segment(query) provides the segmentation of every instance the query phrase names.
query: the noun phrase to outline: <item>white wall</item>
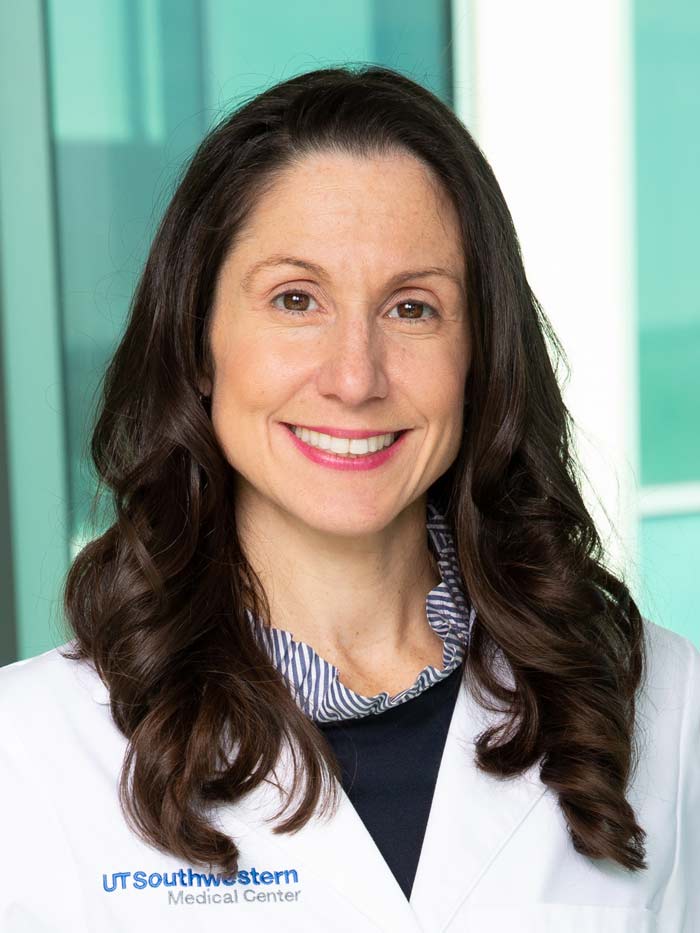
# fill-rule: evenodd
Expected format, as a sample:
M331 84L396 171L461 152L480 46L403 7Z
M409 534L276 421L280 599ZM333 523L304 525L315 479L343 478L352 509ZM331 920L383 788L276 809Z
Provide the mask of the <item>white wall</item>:
M585 497L609 550L612 566L635 581L638 459L634 241L633 89L630 11L627 0L587 0L586 4L546 0L453 0L456 108L488 158L508 202L520 238L528 279L568 354L572 375L563 395L578 427L577 449L589 483L584 482ZM605 512L618 534L613 536Z

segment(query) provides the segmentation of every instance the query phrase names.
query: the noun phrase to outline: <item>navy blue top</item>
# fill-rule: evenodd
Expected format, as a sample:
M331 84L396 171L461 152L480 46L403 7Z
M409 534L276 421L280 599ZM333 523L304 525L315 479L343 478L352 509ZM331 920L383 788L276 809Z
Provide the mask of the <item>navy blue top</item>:
M410 899L446 738L461 682L464 664L460 665L446 677L411 699L379 714L318 725L333 748L342 768L342 784L347 794L407 898Z

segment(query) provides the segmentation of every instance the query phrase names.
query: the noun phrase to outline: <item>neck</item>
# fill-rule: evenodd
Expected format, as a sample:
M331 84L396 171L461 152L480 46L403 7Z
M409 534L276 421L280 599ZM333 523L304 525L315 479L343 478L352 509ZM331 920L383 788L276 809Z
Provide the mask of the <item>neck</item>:
M366 694L371 685L385 684L373 692L385 689L396 692L409 684L427 663L442 668L442 642L426 620L425 604L426 596L441 580L426 537L426 498L419 499L381 530L350 538L314 528L265 499L242 490L236 501L237 527L244 553L263 584L270 604L270 623L291 633L295 640L307 643L322 657L339 668L344 684Z

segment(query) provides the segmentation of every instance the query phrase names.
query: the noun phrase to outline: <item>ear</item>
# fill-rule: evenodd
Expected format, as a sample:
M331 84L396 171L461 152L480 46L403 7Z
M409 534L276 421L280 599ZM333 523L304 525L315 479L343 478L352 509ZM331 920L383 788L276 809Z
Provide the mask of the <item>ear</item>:
M198 380L198 389L200 393L207 396L211 395L212 389L212 384L211 380L207 377L203 377Z

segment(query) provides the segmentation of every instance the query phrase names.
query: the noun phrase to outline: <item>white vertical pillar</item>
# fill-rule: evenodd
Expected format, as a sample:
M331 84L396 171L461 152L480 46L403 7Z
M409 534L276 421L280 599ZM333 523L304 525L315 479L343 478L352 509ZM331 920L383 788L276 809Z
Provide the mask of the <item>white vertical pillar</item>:
M629 0L589 0L586 4L546 0L454 0L453 23L466 11L471 44L456 36L454 46L457 59L473 50L471 65L455 62L455 76L473 75L472 108L463 116L458 93L455 106L486 155L502 188L520 238L528 279L566 350L572 374L563 394L577 426L576 446L585 474L584 495L609 552L611 565L635 583L636 541L636 488L638 479L637 344L635 287L632 31Z

